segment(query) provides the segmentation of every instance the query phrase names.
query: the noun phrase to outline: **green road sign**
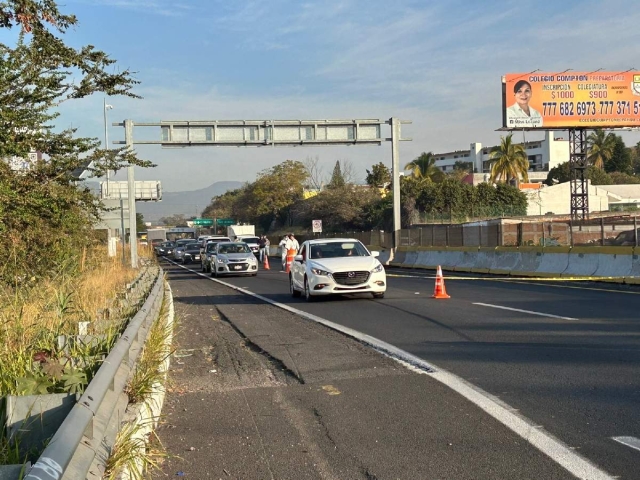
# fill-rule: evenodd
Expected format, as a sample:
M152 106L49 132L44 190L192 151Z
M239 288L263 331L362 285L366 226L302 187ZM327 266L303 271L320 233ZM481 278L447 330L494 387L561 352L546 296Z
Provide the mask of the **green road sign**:
M193 220L193 224L197 226L212 226L214 222L212 219L201 218L197 218Z
M224 218L220 219L217 219L217 226L220 227L224 227L229 226L234 224L236 222L232 219Z

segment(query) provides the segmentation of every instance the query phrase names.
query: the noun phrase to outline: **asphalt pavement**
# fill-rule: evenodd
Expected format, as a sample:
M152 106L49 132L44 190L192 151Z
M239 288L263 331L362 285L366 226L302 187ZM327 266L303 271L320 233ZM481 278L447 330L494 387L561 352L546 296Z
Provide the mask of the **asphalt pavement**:
M428 375L420 374L340 333L222 285L201 274L174 265L165 265L173 293L179 329L176 338L176 352L171 364L169 388L158 435L169 455L153 478L177 477L195 478L274 479L554 479L576 478L546 455L470 401ZM368 320L376 331L386 322L386 332L401 330L403 301L393 300L400 290L390 290L390 300L351 299L304 304L287 296L285 275L273 270L251 278L228 279L234 283L298 307L313 307L316 314L333 321L345 321L345 311L355 324ZM458 341L460 337L449 329L450 334ZM375 317L362 319L375 310Z

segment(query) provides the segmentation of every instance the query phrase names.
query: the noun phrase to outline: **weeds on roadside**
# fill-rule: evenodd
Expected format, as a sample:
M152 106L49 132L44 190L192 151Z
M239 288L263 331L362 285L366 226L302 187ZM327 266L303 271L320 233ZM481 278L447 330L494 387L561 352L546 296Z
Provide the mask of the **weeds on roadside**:
M148 425L137 423L126 423L117 435L116 440L106 464L105 472L103 476L104 480L113 480L126 471L129 478L136 480L145 480L145 472L151 469L158 469L160 460L167 457L163 449L154 449L149 441L148 436L154 435Z
M16 289L0 286L0 385L0 395L81 391L101 362L104 352L108 352L115 341L121 325L114 324L113 320L105 322L95 322L96 312L106 308L120 290L136 276L137 272L121 263L120 259L108 258L104 248L96 248L83 254L82 271L73 276L67 271L50 280L43 280L37 285ZM93 330L100 339L90 345L76 344L58 345L58 337L62 335L68 338L78 334L78 322L91 322Z
M164 388L164 382L166 374L166 361L173 352L171 342L174 327L174 323L169 323L167 301L162 305L159 317L150 329L144 348L135 370L125 390L131 403L140 403L148 400L153 391Z

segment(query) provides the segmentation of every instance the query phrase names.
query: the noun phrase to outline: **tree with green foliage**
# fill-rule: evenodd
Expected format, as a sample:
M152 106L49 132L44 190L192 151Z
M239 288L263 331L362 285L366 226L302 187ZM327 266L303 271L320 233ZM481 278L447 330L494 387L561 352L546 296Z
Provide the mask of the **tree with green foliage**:
M391 173L388 167L383 163L381 162L372 166L372 170L370 172L367 168L366 183L371 186L381 188L385 187L392 181L391 177Z
M436 166L436 160L432 152L424 152L410 162L405 165L404 170L411 170L412 176L418 179L426 180L427 179L434 182L441 182L445 177L444 173Z
M343 175L341 169L340 161L337 160L333 170L332 175L330 181L327 186L327 188L332 189L338 189L344 187L346 183Z
M341 188L325 189L316 195L298 203L295 207L295 216L298 224L309 228L313 219L323 219L323 232L338 232L352 230L362 230L372 228L367 218L364 214L365 209L380 201L380 195L376 188L348 185Z
M614 172L619 172L625 174L631 174L633 170L632 165L631 153L620 136L614 135L612 155L605 163L605 171L609 173Z
M56 120L60 114L56 110L62 103L86 97L98 92L113 96L120 95L137 98L131 89L138 83L128 69L113 74L115 61L90 45L77 49L69 46L58 36L77 25L75 16L62 14L53 0L6 0L0 4L0 29L20 29L15 47L0 42L0 159L13 157L26 158L30 152L38 152L44 157L27 171L15 172L0 160L0 247L5 254L5 264L0 270L0 281L13 283L42 275L58 275L63 268L72 273L84 248L93 242L92 227L102 212L101 203L86 189L78 188L71 172L92 162L94 167L90 169L97 176L103 175L107 169L116 171L127 165L153 166L126 149L101 150L99 139L75 137L75 128L57 131Z
M492 148L489 157L492 162L490 178L494 183L515 181L517 186L521 178L528 183L528 174L529 164L525 148L522 144L515 144L512 140L512 133L505 137L501 137L501 145Z
M611 158L615 145L615 135L611 132L607 133L602 129L595 129L587 138L587 161L593 166L600 169L604 169L606 164Z

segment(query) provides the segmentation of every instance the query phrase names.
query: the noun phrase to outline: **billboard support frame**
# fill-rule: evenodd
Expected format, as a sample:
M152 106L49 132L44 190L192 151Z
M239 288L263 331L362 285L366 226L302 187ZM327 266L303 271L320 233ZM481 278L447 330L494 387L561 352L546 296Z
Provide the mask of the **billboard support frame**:
M570 177L571 205L571 218L574 220L584 220L589 218L589 209L588 182L586 176L586 171L588 166L587 153L587 130L583 128L578 129L573 128L569 130L569 145L570 153L569 157Z

